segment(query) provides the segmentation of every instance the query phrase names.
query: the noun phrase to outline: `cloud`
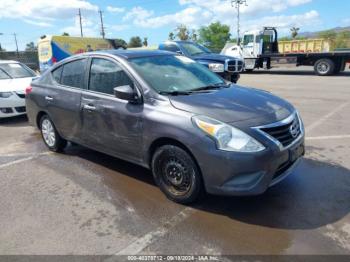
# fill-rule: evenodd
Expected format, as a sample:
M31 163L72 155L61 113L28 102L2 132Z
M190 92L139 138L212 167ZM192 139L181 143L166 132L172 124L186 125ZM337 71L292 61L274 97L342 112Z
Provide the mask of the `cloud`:
M106 7L108 8L106 8L108 12L115 13L120 13L125 12L125 8L118 7L108 6Z
M83 35L86 37L95 37L99 36L100 33L99 28L99 24L85 17L82 17L82 21ZM62 33L65 32L69 33L72 36L80 36L80 22L78 17L77 16L74 20L74 24L71 26L69 26L65 27L60 30Z
M29 24L34 25L41 27L51 27L54 25L48 22L44 22L38 21L27 19L23 19L23 21Z
M184 8L177 12L160 16L156 16L154 10L148 10L139 6L132 9L123 17L123 21L129 21L138 27L149 28L157 28L171 25L175 27L178 24L182 23L191 28L198 28L216 21L226 24L231 25L231 32L235 35L236 17L236 8L231 6L231 1L223 0L213 0L209 1L197 0L179 0L179 4ZM277 26L282 33L289 33L289 28L293 26L303 27L320 23L320 18L318 12L314 10L300 14L290 15L281 15L280 13L288 8L306 4L312 1L310 0L249 0L247 6L241 5L241 21L242 31L260 28L263 26Z
M182 10L173 14L171 14L160 16L153 16L154 12L145 9L141 7L135 7L123 17L123 21L133 21L134 25L147 28L157 28L162 27L168 25L175 25L181 23L188 25L194 28L199 27L202 23L211 18L211 14L207 11L202 9L203 8L192 6L194 7L189 7Z
M90 15L98 11L98 7L95 5L85 0L58 0L54 1L42 0L18 0L16 1L0 0L0 18L21 19L26 22L34 25L41 26L49 26L49 22L58 19L68 19L76 16L79 8L81 9L82 13L86 16Z
M121 24L119 25L115 25L109 26L109 28L116 32L124 31L125 30L129 28L130 26L131 25Z

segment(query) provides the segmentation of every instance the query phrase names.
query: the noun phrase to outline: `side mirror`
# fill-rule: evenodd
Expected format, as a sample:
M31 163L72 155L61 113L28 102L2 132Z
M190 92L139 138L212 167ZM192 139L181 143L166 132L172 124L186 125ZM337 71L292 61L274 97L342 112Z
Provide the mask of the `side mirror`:
M122 85L124 86L120 86L113 88L115 97L120 99L125 100L130 102L135 103L139 101L139 98L137 94L134 90L130 85Z
M183 55L183 52L179 50L175 52L178 54Z

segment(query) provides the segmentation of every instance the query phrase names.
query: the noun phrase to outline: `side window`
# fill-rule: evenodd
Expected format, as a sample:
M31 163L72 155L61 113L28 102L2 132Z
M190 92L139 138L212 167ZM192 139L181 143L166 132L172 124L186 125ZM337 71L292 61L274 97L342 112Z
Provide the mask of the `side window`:
M86 59L82 59L67 63L63 65L63 70L60 83L64 85L74 87L81 88L83 87L84 75L85 69Z
M107 94L114 94L113 89L119 86L128 85L133 86L133 82L120 66L119 66L114 62L104 59L98 58L94 58L92 61L90 70L89 89L90 90Z
M177 47L177 46L173 44L168 44L170 45L164 45L164 50L173 52L177 52L181 50Z
M61 77L63 69L63 66L61 66L59 67L52 72L52 76L55 82L60 83L61 83L60 80L61 82Z

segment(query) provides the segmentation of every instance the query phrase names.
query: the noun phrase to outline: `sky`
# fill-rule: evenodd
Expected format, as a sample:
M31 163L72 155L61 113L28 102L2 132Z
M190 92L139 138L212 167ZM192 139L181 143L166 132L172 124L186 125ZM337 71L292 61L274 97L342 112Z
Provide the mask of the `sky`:
M230 25L232 35L236 36L237 11L231 4L231 0L0 0L0 44L7 50L15 50L14 32L16 33L20 51L24 49L26 44L32 41L36 43L41 35L61 35L64 31L73 36L80 36L79 20L77 14L80 7L83 18L83 36L100 37L100 21L98 10L102 10L107 38L122 38L127 41L133 36L148 37L149 45L155 45L167 39L169 32L173 31L181 23L186 25L191 29L196 29L217 21ZM323 30L339 26L350 26L350 0L247 0L247 6L243 5L241 9L241 31L259 29L265 26L276 26L281 36L289 35L291 26L300 27L302 32Z

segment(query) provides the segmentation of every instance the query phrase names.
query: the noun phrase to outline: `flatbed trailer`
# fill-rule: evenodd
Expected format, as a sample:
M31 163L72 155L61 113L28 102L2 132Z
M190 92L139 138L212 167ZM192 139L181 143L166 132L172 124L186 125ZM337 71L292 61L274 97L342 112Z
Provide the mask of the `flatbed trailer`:
M313 66L315 72L319 75L328 75L337 74L340 72L345 70L347 63L350 63L350 51L335 51L333 52L307 53L275 53L263 54L259 55L255 60L255 68L263 68L270 69L273 62L277 60L286 59L289 64L294 63L298 66ZM249 63L246 57L245 62Z

